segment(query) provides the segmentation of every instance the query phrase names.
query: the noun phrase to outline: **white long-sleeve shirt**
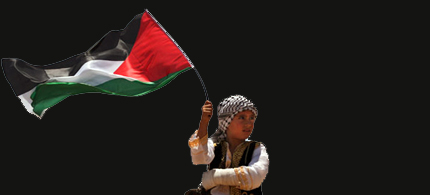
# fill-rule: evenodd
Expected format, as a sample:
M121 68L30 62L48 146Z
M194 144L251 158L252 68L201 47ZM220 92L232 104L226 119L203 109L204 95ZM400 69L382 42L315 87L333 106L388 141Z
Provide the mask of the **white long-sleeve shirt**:
M259 187L263 182L268 172L269 160L266 148L263 144L259 144L255 149L253 153L251 161L248 166L244 166L233 168L228 168L225 170L229 170L229 174L225 175L227 177L232 177L236 179L237 187L242 190L251 190ZM191 151L192 163L196 165L200 164L204 164L206 165L211 163L215 156L214 151L215 147L213 141L206 136L202 138L199 138L196 131L189 140L189 144ZM212 189L211 194L214 195L230 195L230 186L224 185L219 185ZM230 167L231 164L232 154L227 148L226 157L226 167Z

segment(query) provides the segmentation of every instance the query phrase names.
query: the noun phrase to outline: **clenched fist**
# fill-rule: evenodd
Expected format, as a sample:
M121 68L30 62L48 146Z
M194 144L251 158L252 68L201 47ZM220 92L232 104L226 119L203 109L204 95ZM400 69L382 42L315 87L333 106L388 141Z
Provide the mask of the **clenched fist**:
M213 112L213 106L212 104L208 99L202 107L202 115L201 120L207 122L211 119Z

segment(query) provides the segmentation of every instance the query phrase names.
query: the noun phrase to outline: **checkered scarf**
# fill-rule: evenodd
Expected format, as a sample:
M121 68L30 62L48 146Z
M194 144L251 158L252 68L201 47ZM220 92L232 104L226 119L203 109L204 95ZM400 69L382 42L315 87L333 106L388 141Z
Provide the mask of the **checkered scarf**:
M215 143L217 143L221 141L226 139L226 131L231 122L236 114L243 111L250 110L256 115L257 117L258 113L257 109L251 101L240 95L233 95L221 101L217 108L219 124L217 129L214 134L210 137L213 141Z

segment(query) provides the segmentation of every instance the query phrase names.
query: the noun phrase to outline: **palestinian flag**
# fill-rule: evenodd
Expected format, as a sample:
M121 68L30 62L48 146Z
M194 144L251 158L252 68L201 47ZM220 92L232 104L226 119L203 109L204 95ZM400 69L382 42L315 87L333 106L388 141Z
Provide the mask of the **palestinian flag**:
M138 96L146 94L163 87L181 73L195 67L181 48L146 9L145 12L136 16L123 30L109 32L103 38L87 51L62 61L48 65L33 65L19 59L2 59L2 65L4 73L16 96L20 98L27 111L41 118L46 110L68 97L77 94L95 92L125 96Z

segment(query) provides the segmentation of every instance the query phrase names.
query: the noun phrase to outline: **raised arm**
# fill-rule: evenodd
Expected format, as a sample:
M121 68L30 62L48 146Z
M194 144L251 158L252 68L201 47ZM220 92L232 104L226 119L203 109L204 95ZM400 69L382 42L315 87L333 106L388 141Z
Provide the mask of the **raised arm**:
M206 101L202 108L202 114L200 122L199 129L193 134L189 140L189 146L191 150L191 155L193 164L197 165L198 164L210 164L214 157L214 148L212 140L208 140L208 126L212 115L213 109L212 103L210 101Z
M213 107L211 102L208 99L203 106L202 109L202 114L199 127L197 134L198 138L202 138L208 134L208 128L209 122L212 116L213 111Z

